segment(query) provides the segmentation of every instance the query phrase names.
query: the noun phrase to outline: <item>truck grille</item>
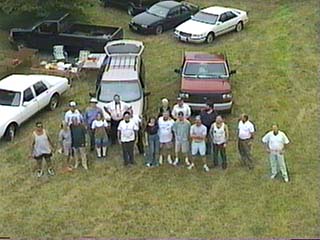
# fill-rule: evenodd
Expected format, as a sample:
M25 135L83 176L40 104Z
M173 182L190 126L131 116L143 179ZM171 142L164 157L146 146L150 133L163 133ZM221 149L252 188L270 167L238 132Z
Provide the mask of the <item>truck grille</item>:
M220 94L189 94L189 98L185 100L188 102L197 103L204 103L208 102L213 103L218 103L227 102L222 98L222 94L218 93ZM229 100L226 101L230 101L230 98Z

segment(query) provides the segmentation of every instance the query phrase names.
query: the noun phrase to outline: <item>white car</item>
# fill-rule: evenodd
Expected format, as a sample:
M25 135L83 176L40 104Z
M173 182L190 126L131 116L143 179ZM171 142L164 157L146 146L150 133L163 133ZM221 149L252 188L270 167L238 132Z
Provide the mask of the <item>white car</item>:
M182 41L189 42L200 43L205 42L210 43L214 41L215 37L226 33L232 31L240 32L248 21L248 17L246 12L241 10L230 8L214 6L204 9L200 11L196 14L189 20L176 27L174 33L175 37Z
M67 78L45 75L29 75L15 74L7 77L0 81L0 110L1 114L0 123L0 138L4 137L8 140L12 140L14 138L17 129L20 125L42 109L46 107L53 111L58 105L60 96L70 88L69 80Z

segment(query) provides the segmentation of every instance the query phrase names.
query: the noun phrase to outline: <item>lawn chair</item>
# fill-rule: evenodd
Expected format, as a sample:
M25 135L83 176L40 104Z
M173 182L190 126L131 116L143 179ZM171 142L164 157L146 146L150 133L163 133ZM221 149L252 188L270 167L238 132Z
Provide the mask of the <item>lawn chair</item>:
M79 57L75 59L75 65L79 68L81 68L85 62L88 58L90 54L90 51L86 50L80 50L79 53Z
M53 52L54 60L58 61L65 60L66 60L67 56L67 52L64 50L64 46L62 45L57 45L53 46Z

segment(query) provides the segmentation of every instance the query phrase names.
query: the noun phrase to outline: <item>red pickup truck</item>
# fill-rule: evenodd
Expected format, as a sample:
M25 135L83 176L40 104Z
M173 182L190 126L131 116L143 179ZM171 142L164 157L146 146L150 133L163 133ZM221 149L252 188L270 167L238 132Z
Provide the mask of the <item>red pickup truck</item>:
M227 58L224 54L211 54L199 52L185 52L182 65L180 69L175 69L175 72L181 74L181 86L179 96L185 99L185 102L195 111L200 110L206 106L206 103L213 103L215 111L231 112L233 101L230 79L231 75L237 72L234 70L230 70Z

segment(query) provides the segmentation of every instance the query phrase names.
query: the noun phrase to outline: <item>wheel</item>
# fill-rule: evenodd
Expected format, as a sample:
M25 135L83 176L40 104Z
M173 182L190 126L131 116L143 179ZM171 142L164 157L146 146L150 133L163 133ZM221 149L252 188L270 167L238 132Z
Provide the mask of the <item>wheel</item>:
M243 30L243 23L240 21L236 26L235 30L237 31L235 32L239 32Z
M5 132L5 139L8 141L13 141L15 137L17 129L17 124L13 123L11 123L7 128Z
M209 44L213 42L215 38L214 32L213 34L212 32L208 34L206 40L207 43Z
M133 16L134 14L134 10L132 6L130 5L129 4L127 11L128 15Z
M159 35L163 33L163 26L162 25L158 25L155 30L156 35Z
M50 100L48 107L50 108L48 109L52 111L54 110L58 107L59 103L59 96L58 94L54 94Z

